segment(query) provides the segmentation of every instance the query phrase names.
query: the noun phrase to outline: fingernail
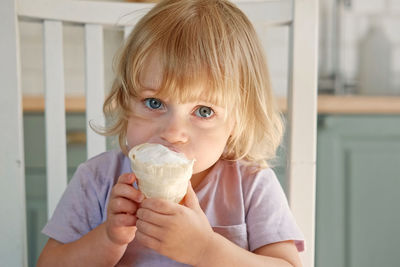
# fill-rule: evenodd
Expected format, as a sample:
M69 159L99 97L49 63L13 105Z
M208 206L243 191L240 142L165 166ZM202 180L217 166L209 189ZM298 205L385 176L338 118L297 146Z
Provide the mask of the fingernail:
M145 198L143 194L139 194L138 198L137 196L137 200L140 204L144 199Z

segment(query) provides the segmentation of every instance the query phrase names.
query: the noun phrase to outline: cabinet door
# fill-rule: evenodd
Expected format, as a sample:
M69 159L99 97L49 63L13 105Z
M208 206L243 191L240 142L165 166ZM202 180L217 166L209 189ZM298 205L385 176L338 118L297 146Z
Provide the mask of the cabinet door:
M29 266L35 266L38 257L43 247L47 241L47 237L40 233L47 221L46 179L46 161L45 138L45 125L43 113L26 113L24 116L24 143L25 157L26 189L27 215L28 243L28 262ZM86 160L86 121L84 113L67 113L66 118L67 142L67 164L68 180L71 179L78 165ZM107 140L107 149L114 149L118 148L118 143L116 138L110 137Z
M323 267L339 266L348 267L372 267L379 266L392 267L399 266L398 245L400 238L400 207L400 117L392 116L328 116L320 118L318 136L317 188L316 259L316 266Z
M43 113L30 113L24 115L24 142L25 158L26 188L26 208L28 240L28 266L36 266L37 259L43 247L47 241L47 236L40 233L47 221L46 177L46 162L45 139L45 126ZM86 160L86 146L85 142L75 141L67 143L68 179L70 179L75 171L77 166L82 162ZM85 125L86 123L84 114L67 114L66 121L67 133L85 133Z

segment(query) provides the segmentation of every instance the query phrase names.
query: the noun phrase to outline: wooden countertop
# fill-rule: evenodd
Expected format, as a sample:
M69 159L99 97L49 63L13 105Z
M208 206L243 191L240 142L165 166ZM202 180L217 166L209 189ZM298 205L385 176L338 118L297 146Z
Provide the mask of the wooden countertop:
M26 112L43 112L44 110L45 104L44 97L42 96L23 96L23 111ZM66 97L65 100L65 107L67 112L74 112L78 113L81 112L85 112L85 108L86 104L85 101L85 97L81 96L77 96L73 97Z
M318 113L323 114L400 114L400 96L363 96L347 95L339 96L323 95L318 96Z
M400 96L363 96L347 95L343 96L325 95L318 95L318 113L321 114L400 114ZM40 96L23 96L23 108L24 112L43 112L44 108L44 98ZM65 101L66 111L69 112L85 112L85 97L66 97ZM282 111L285 112L287 107L286 102L286 98L278 98L279 105Z

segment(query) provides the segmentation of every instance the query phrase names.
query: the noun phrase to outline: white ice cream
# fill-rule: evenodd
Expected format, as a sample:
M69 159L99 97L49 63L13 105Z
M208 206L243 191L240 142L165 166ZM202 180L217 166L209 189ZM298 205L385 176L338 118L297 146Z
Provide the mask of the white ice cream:
M141 145L141 147L137 149L135 153L134 152L135 157L139 159L143 163L147 163L156 165L171 164L187 164L191 162L186 158L184 154L175 152L162 145L158 144L148 144L146 145Z
M131 161L132 170L137 178L140 191L148 198L161 198L173 201L179 203L186 193L188 182L192 175L194 160L188 160L184 154L173 151L162 145L145 143L134 147L129 152L129 157Z

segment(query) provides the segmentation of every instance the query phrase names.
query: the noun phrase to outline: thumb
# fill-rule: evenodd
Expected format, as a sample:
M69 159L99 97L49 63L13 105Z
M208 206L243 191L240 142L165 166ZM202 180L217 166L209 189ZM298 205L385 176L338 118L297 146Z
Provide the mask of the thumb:
M183 204L189 208L193 209L197 209L201 207L200 206L196 194L193 189L190 181L189 180L188 185L187 192L183 200Z

